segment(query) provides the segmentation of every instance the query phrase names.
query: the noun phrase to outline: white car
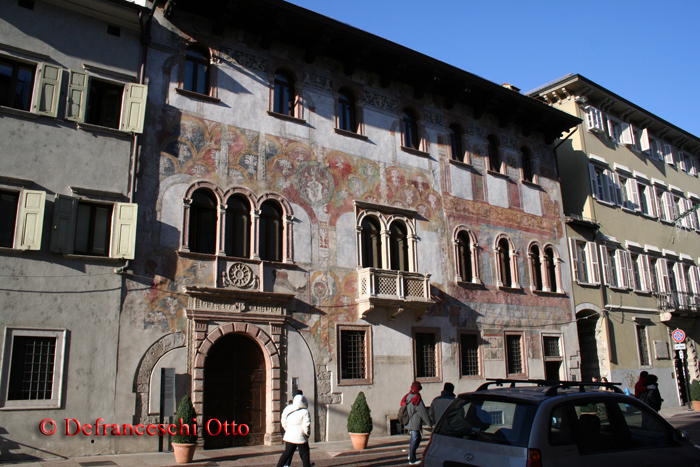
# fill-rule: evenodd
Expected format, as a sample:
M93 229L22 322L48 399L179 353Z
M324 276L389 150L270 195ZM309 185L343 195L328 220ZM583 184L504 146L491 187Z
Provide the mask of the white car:
M700 467L700 447L691 442L685 432L675 429L652 409L638 400L626 395L612 383L559 382L535 380L489 380L475 392L460 394L444 413L435 427L421 464L425 467L626 467Z

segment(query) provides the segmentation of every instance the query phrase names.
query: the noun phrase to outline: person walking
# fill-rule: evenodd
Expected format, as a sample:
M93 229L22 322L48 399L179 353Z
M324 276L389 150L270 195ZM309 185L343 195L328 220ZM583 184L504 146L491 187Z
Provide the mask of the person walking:
M417 458L417 450L422 438L421 433L423 423L431 428L432 426L430 418L420 394L422 387L421 383L414 381L411 386L410 392L402 398L401 405L406 405L409 417L409 421L405 428L410 432L410 449L408 459L410 465L416 465L421 463Z
M281 418L286 417L294 408L293 404L293 400L290 400L288 405L283 411ZM284 467L290 467L293 459L293 452L292 454L285 463ZM292 395L294 397L297 395L303 395L303 391L299 389L294 389ZM313 462L311 462L311 467L312 467L316 464Z
M311 467L309 449L308 439L310 435L310 416L308 410L308 402L302 394L298 394L294 397L292 405L287 407L283 412L281 419L282 426L285 430L285 434L283 438L285 445L285 450L282 454L277 464L277 467L283 467L290 461L298 447L300 455L304 467Z
M434 398L430 405L429 412L429 416L433 425L435 425L440 419L443 413L456 397L454 393L454 386L451 382L446 382L440 396Z
M642 396L640 396L640 400L642 400L653 409L658 412L660 410L663 400L660 394L658 387L658 379L657 375L649 374L646 380L646 393Z
M638 399L642 393L646 391L648 372L646 371L642 371L637 382L635 383L634 390L634 397Z

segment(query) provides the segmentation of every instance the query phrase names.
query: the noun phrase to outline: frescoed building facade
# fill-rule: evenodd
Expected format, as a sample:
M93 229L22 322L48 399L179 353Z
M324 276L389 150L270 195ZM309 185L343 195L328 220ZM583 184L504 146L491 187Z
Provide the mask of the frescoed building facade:
M700 292L699 266L700 239L697 212L700 139L581 75L568 75L532 91L530 95L584 120L575 131L563 138L557 151L563 187L563 193L573 279L573 293L578 321L583 379L605 376L611 381L622 382L624 387L633 388L641 370L658 375L665 407L688 403L682 360L687 361L690 381L698 378L698 361L695 342L698 338L698 299ZM677 349L671 333L678 328L686 334L685 349Z

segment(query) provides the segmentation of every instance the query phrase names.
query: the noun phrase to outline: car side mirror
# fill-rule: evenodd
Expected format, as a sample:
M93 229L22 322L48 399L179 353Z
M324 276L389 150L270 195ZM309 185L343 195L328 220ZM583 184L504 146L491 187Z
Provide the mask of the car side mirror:
M674 429L674 434L673 436L675 441L679 442L684 441L689 441L689 437L687 433L687 432L684 431L679 429Z

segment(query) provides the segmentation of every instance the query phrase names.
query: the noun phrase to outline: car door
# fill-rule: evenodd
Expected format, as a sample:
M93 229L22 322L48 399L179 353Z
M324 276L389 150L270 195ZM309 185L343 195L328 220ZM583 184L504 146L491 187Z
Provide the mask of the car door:
M571 404L567 403L563 403L554 407L549 415L547 423L547 432L546 437L541 438L534 436L532 438L533 446L541 450L543 467L554 467L558 466L577 467L582 467L581 459L575 438L575 433L574 429L576 417ZM539 423L540 427L544 423Z

